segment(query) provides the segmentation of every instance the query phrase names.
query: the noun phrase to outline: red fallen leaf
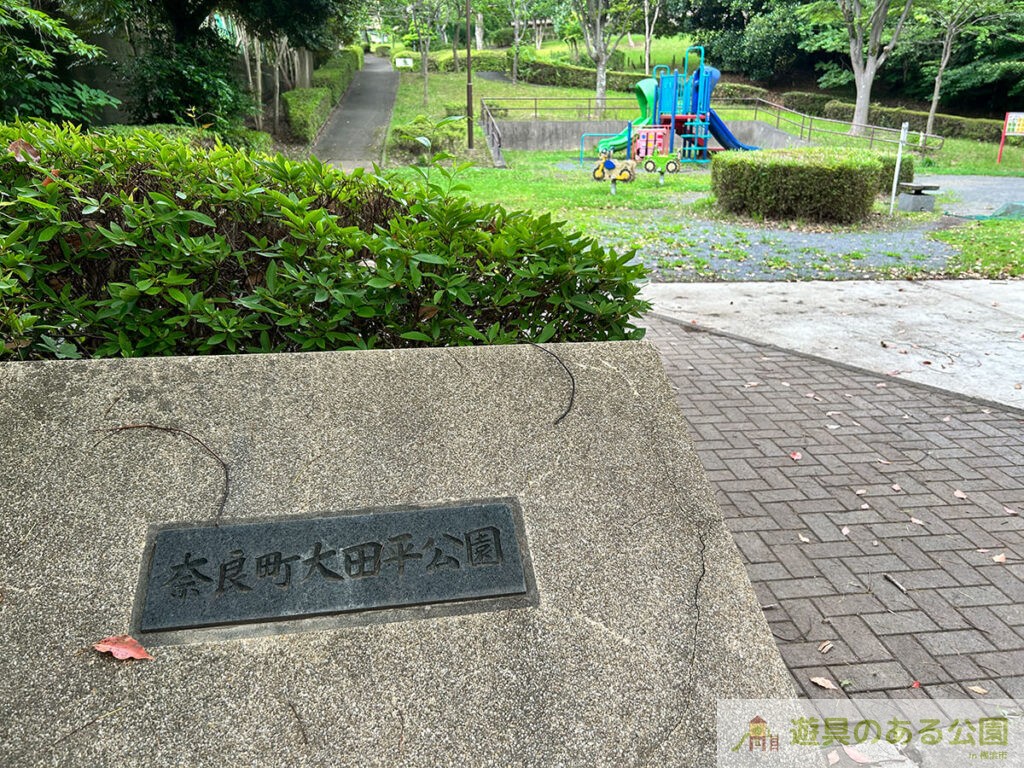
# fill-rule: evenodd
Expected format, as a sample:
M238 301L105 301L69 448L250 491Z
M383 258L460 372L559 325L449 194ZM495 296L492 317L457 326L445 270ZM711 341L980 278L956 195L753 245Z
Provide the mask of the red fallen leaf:
M916 680L912 683L911 687L917 689L921 688L921 683Z
M8 150L14 155L17 162L27 162L26 156L34 162L38 162L40 158L40 152L24 139L18 139L8 144Z
M867 765L876 763L873 759L864 755L852 747L847 745L843 745L843 749L846 754L854 763Z
M789 455L792 460L797 461L801 460L803 458L801 453L797 451L792 451Z
M110 653L116 658L121 660L128 659L154 659L143 646L129 635L120 635L106 638L94 644L94 649L102 653Z
M44 180L41 185L45 187L55 182L56 179L59 175L59 169L51 169L48 176Z

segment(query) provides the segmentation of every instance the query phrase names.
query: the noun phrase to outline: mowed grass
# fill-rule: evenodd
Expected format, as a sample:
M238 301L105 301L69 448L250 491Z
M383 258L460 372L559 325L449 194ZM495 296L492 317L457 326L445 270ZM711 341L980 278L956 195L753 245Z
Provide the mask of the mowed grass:
M932 236L961 250L956 265L964 277L975 276L989 278L1024 277L1024 220L983 220L961 227L937 232Z

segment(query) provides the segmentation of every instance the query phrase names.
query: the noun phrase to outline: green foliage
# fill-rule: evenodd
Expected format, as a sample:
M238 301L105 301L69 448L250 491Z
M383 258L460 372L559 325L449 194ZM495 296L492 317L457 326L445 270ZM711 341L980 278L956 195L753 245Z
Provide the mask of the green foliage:
M851 223L862 220L870 213L874 199L878 192L883 165L873 153L820 148L802 148L785 150L763 150L755 152L727 152L716 154L712 164L712 188L719 205L728 212L770 219L797 219Z
M765 98L770 94L767 90L763 88L742 83L720 82L714 88L713 98Z
M132 136L142 133L154 134L163 138L186 143L195 148L212 148L220 141L233 147L248 149L252 151L266 153L272 151L273 139L268 133L242 127L234 127L228 131L220 133L200 127L171 124L152 124L147 126L129 125L111 125L100 128L96 132L111 136Z
M448 118L435 122L421 114L410 121L393 127L389 138L388 149L389 153L397 153L424 158L431 151L452 152L465 142L466 134L465 126L461 121ZM456 115L465 115L465 105L463 105Z
M315 87L294 89L281 95L285 116L294 134L308 143L312 143L329 117L332 106L332 92L326 88Z
M322 67L314 71L312 77L312 88L327 88L330 92L332 105L337 104L349 87L357 71L363 67L362 49L355 46L350 46L339 51Z
M208 124L219 131L239 122L255 108L251 99L244 91L233 66L237 53L232 45L211 30L207 30L183 43L174 43L168 40L154 40L144 53L128 63L127 72L129 110L136 121L142 123Z
M782 93L783 105L788 108L801 113L818 117L824 117L826 104L834 100L834 96L826 93L816 92L806 92L793 91Z
M888 195L891 191L893 178L895 173L896 161L896 154L880 152L875 155L882 167L878 178L878 192ZM915 172L915 163L914 156L908 152L904 152L901 159L899 181L901 183L913 183Z
M531 49L525 48L520 51L519 77L523 81L540 85L583 88L594 88L596 81L596 70L574 65L539 59L534 56ZM634 73L607 71L606 76L607 89L613 91L632 92L638 80L638 75ZM509 55L506 71L511 70L511 51Z
M1002 121L989 119L969 118L944 114L936 114L933 132L944 137L959 138L987 142L999 142L1002 130ZM909 122L911 131L925 131L928 115L927 111L918 111L901 108L889 108L874 104L870 106L868 122L873 125L899 129L903 122ZM836 100L827 103L825 107L825 117L848 122L852 120L854 105Z
M58 58L64 58L73 62L98 58L103 53L98 47L86 43L67 27L61 20L33 7L27 0L5 0L0 9L0 120L12 119L16 116L64 119L88 124L96 122L103 107L120 105L119 100L102 91L76 81L65 82L57 76Z
M374 50L375 55L379 57L385 58L389 58L392 51L391 46L387 45L377 45Z
M545 216L509 212L497 205L477 205L451 194L456 185L452 173L435 167L416 186L359 173L347 175L314 159L297 164L282 157L257 157L222 145L204 152L150 133L114 137L39 123L0 126L0 143L23 139L40 151L39 165L6 155L0 161L0 358L25 359L273 352L491 343L607 340L642 337L632 321L649 307L637 297L643 267L627 264L633 253L616 254Z
M472 52L472 71L497 71L501 72L510 70L511 64L504 51L483 50ZM431 52L428 58L429 72L450 73L455 72L454 61L450 48ZM420 58L418 53L406 50L392 52L392 66L396 58L412 58L414 67L401 70L403 71L420 72ZM460 53L459 62L460 70L464 72L464 56Z

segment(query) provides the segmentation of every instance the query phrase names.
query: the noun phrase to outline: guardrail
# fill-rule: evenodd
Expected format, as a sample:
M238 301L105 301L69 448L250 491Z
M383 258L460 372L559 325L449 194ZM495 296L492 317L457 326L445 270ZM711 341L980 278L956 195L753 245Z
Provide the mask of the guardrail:
M502 152L502 143L501 132L496 122L489 106L482 97L480 101L479 118L479 122L484 133L490 150L495 167L502 168L507 167Z
M866 142L869 149L879 145L899 145L901 130L866 124L859 124L822 117L813 117L757 97L723 99L716 101L715 108L721 111L731 106L752 110L752 118L774 126L809 142L817 140L821 143L828 143L829 136L842 137L844 145L850 139ZM923 132L911 132L907 145L907 149L923 152L939 151L943 146L944 137ZM855 125L862 129L859 134L850 133Z
M481 99L481 109L486 105L494 116L513 120L542 119L587 120L610 119L632 120L637 117L638 106L635 98L623 97L611 97L605 99L602 107L595 97L569 99L554 97L508 97L500 98Z
M757 97L715 99L714 107L721 112L731 107L751 112L751 119L767 123L807 141L848 145L850 140L865 143L869 149L878 145L899 145L900 129L869 125L859 125L862 130L859 134L852 134L853 123L827 118L810 116ZM564 99L555 97L510 97L494 99L481 99L481 113L486 113L493 124L496 117L514 120L573 119L579 120L614 119L631 120L637 117L637 105L635 99L624 97L606 98L602 109L595 98ZM919 152L937 151L943 147L944 136L922 132L912 132L906 148ZM500 147L500 132L495 124L493 128Z

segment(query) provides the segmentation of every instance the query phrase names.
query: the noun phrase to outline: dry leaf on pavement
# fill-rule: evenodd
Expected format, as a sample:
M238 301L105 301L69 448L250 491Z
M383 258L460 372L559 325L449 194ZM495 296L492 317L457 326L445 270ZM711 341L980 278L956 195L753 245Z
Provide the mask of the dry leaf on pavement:
M848 526L844 526L841 530L841 534L844 536L848 536L850 532L850 528Z
M1005 564L1007 560L1005 553L1000 553L1000 554L993 556L992 559L995 563Z
M980 695L985 695L989 693L989 691L979 685L973 686L967 686L968 690Z
M911 517L910 520L913 524L921 525L925 525L925 522L915 517Z
M119 660L132 659L154 659L143 646L129 635L122 635L108 637L94 644L94 649L102 653L110 653Z
M840 690L832 681L827 678L821 677L811 677L810 681L820 687L829 690Z
M801 460L803 458L801 453L797 451L792 451L789 455L792 460L797 461Z
M802 534L798 534L798 536L799 540L803 543L811 543L811 539L810 539Z
M959 499L965 500L968 498L966 493L959 489L955 489L953 493L954 496Z

